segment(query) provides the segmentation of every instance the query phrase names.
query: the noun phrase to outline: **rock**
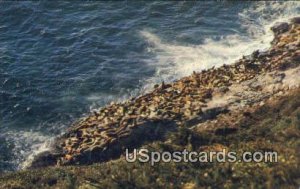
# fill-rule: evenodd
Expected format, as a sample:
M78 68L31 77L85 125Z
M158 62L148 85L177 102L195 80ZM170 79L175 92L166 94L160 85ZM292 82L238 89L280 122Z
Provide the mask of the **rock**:
M260 54L259 50L254 51L251 55L251 58L254 59L258 58L259 54Z
M224 136L235 133L237 130L237 128L219 128L215 130L215 135L223 135Z
M50 152L48 151L44 151L46 152L43 152L37 155L34 159L29 168L31 169L43 167L56 165L57 161L57 156L56 156Z
M289 30L289 24L285 22L277 22L272 28L271 26L271 30L275 33L273 34L277 35L281 34Z
M291 23L298 24L300 24L300 17L295 17L291 19Z

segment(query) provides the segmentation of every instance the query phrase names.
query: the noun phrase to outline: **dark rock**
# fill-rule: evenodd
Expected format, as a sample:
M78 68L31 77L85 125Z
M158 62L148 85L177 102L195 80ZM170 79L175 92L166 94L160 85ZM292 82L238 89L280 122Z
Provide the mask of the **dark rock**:
M251 117L251 113L249 112L245 112L242 114L246 117Z
M218 128L220 129L216 129L215 132L216 135L220 135L224 136L235 133L237 130L237 128Z
M201 116L203 121L208 120L214 119L220 114L224 114L229 112L230 111L226 108L228 107L216 107L208 109L206 111L205 110Z
M42 167L51 166L55 165L57 162L57 156L48 151L46 151L41 153L36 156L31 164L30 169L38 168Z
M259 54L260 54L259 51L260 50L258 50L254 51L251 55L251 58L254 59L258 58Z
M259 66L258 65L251 62L252 63L246 64L245 65L246 69L258 70L259 68Z
M291 22L295 24L300 24L300 17L295 17L291 19Z
M278 35L288 31L289 29L289 24L285 22L277 22L272 28L271 26L271 30L275 33L273 34Z

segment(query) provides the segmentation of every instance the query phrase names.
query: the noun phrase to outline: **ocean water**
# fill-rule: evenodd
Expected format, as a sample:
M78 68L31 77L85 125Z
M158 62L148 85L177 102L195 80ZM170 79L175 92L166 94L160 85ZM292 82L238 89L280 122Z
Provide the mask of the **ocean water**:
M249 54L254 50L258 49L262 50L268 48L273 37L269 27L277 21L286 20L300 14L300 3L296 1L286 2L199 2L191 1L169 2L150 2L140 1L68 3L64 2L6 2L0 1L0 24L0 171L6 171L22 169L33 155L41 151L45 150L54 137L64 132L73 121L88 114L90 110L104 106L112 101L121 101L132 96L139 95L151 90L154 84L164 81L170 82L197 71L215 66L233 63L243 55Z

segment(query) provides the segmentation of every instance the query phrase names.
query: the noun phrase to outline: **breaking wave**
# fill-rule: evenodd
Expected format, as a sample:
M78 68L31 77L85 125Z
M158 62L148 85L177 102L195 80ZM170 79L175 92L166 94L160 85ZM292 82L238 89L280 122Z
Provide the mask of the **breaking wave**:
M273 24L280 21L288 21L288 19L299 15L300 3L298 2L256 2L254 5L243 10L239 15L239 20L236 21L247 31L244 35L238 34L225 36L221 36L219 40L215 40L210 38L205 39L204 43L197 45L183 45L179 44L175 41L169 42L163 40L156 34L152 33L148 30L144 30L140 32L141 36L149 43L148 52L154 53L155 55L154 59L149 61L148 64L155 67L156 71L153 77L145 81L144 91L151 89L154 84L164 81L170 82L182 77L190 74L194 71L198 71L212 67L217 67L226 64L234 63L244 55L248 55L256 50L262 51L270 47L270 44L273 38L273 34L270 29Z

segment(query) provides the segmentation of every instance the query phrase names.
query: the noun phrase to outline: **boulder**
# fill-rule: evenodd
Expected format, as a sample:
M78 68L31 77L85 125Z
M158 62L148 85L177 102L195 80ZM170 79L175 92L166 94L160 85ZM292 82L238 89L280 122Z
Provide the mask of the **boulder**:
M46 152L43 152L37 155L34 159L29 168L31 169L43 167L56 165L55 164L57 163L57 157L55 155L48 151L44 151Z
M289 29L289 24L285 22L277 22L272 28L271 26L271 30L275 33L273 34L278 35L288 31Z
M295 17L291 19L291 23L296 24L300 24L300 17Z

